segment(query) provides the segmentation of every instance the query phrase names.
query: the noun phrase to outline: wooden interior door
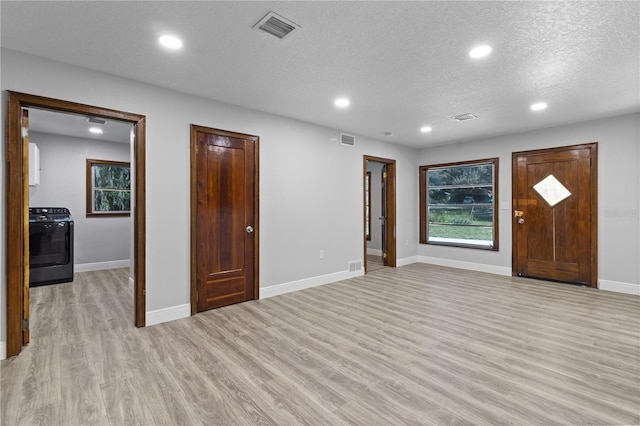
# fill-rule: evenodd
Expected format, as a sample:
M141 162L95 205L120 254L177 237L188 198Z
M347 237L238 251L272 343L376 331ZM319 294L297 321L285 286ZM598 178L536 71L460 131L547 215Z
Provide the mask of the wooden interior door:
M29 288L30 277L29 258L29 223L28 219L29 213L28 197L25 197L23 206L24 222L24 233L25 237L23 241L24 275L23 279L22 324L22 346L27 345L30 340L29 317L30 317L29 300L30 293ZM29 166L29 140L28 136L29 128L29 110L23 107L21 122L23 154L23 170L27 171L27 176L23 180L23 190L25 194L29 194L29 178L28 174Z
M513 153L513 274L518 275L588 285L597 288L597 143L535 151Z
M192 218L192 258L196 260L191 272L195 277L195 302L197 312L257 298L257 240L256 137L196 126L192 127L192 171L195 175L192 179L192 188L195 181L195 192L191 195L195 204L195 214Z

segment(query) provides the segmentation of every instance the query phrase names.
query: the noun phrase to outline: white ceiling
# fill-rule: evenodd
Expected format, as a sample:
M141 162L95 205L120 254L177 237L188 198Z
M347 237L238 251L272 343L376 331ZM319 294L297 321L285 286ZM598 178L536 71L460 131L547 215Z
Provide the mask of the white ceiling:
M131 123L117 120L110 120L102 119L106 124L95 124L88 121L90 116L76 114L56 112L48 110L29 108L29 131L69 136L80 138L122 143L130 143L133 125ZM99 128L104 132L101 134L93 134L88 130L93 127Z
M1 1L1 46L141 81L184 92L415 147L426 147L640 111L640 3L636 1L520 2L495 1L355 2L155 2L151 1L79 2L15 2ZM251 28L270 9L302 27L284 41ZM182 37L185 46L180 52L168 52L159 47L156 39L166 31ZM492 45L493 53L482 61L469 59L468 51L480 42ZM332 104L337 96L349 96L352 106L338 111ZM449 117L470 112L480 117L474 121L456 122ZM535 101L546 101L550 107L538 113L528 109ZM434 128L429 135L418 130L426 124Z

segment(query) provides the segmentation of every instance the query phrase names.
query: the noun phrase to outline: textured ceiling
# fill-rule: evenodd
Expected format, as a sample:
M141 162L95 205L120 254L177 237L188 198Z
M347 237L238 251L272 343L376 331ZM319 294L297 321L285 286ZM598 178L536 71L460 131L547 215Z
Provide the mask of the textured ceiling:
M149 2L17 2L1 1L1 42L4 47L185 92L414 147L423 147L576 122L640 110L640 2L534 2L466 2ZM270 9L302 27L284 41L251 28ZM183 37L185 46L181 52L166 52L157 45L157 37L167 31ZM492 45L493 53L483 60L471 60L467 52L480 42ZM351 107L337 111L332 102L339 95L350 97ZM549 104L549 109L536 113L529 110L530 103L543 100ZM480 118L457 123L448 117L469 112ZM426 124L434 128L429 135L418 130Z

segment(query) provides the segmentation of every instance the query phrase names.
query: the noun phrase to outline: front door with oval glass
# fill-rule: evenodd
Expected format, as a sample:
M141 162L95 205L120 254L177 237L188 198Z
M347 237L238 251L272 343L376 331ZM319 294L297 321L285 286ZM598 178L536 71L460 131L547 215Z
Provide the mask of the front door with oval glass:
M597 143L583 145L513 153L513 274L518 275L581 284L597 287Z

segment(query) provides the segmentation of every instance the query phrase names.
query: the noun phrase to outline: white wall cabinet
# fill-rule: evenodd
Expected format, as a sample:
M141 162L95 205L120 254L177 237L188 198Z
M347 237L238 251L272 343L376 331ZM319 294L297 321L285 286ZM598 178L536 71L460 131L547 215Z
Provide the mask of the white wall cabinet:
M29 163L29 171L28 169L29 177L28 181L29 186L35 186L40 184L40 151L35 143L29 143L29 151L28 155Z

